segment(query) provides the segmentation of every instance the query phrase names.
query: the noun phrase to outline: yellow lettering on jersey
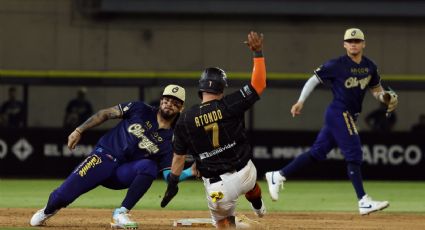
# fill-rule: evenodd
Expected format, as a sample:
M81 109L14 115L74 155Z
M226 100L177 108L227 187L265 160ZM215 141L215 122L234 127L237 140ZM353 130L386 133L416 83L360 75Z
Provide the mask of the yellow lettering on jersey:
M218 120L217 113L216 111L212 111L212 113L211 113L214 121L217 121Z
M202 118L203 117L205 123L208 124L211 122L208 120L208 115L207 114L203 114Z
M90 169L95 167L97 165L101 163L102 163L102 161L100 157L96 155L93 155L85 160L81 165L83 165L78 172L78 175L79 173L80 177L84 177Z
M222 110L217 110L218 118L221 119L223 118L221 111Z
M211 112L209 112L205 114L200 115L194 118L194 122L196 127L199 127L210 124L211 123L217 122L219 120L223 119L222 113L220 109L218 109Z
M369 70L369 68L351 68L351 73L355 75L360 74L368 74Z
M369 74L368 77L361 79L359 81L361 89L365 89L368 84L369 84L371 77Z
M146 123L145 123L147 128L150 129L152 128L152 125L150 121L146 121Z
M214 122L216 122L213 120L213 116L212 113L207 113L208 117L209 123Z
M133 124L128 127L128 132L134 135L139 138L143 136L143 134L145 131L142 126L143 125L137 124Z
M369 83L371 79L371 75L370 75L367 77L359 80L357 77L349 77L345 82L345 87L347 88L351 88L356 87L360 85L360 88L364 90Z
M136 124L133 124L128 127L127 131L135 136L139 139L140 139L138 146L141 149L145 149L151 154L157 153L159 150L158 146L153 142L144 134L145 130L143 128L141 124Z

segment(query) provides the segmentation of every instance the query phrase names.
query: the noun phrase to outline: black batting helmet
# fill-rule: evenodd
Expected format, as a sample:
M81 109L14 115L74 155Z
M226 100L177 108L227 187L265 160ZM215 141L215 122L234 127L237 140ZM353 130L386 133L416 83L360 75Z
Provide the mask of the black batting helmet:
M226 73L222 69L215 67L211 67L204 70L199 81L199 89L198 93L202 100L202 92L207 92L217 94L223 93L225 87L227 87L227 78Z

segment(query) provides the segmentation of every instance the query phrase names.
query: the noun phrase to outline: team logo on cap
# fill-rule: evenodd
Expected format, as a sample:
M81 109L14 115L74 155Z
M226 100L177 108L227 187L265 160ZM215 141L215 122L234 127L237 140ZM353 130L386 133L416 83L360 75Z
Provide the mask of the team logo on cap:
M178 87L174 87L172 90L173 94L174 93L178 92L179 88Z
M355 30L354 30L351 32L351 36L355 36L357 31Z

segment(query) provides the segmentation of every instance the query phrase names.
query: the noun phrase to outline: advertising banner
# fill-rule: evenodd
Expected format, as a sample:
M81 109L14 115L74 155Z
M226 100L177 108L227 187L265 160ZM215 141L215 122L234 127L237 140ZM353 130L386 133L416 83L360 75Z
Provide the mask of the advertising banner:
M60 178L66 177L93 149L98 140L106 131L94 131L86 132L75 150L71 151L67 148L67 138L69 133L59 129L2 129L0 131L0 177L25 177ZM363 156L363 175L365 179L392 180L425 180L425 162L424 158L425 144L422 137L413 133L397 133L361 133ZM296 156L308 150L315 140L317 132L262 131L261 131L254 131L249 135L252 145L252 150L259 177L263 177L263 174L267 171L279 169L291 162ZM328 154L327 159L300 170L293 178L298 179L347 179L345 162L343 155L339 149L335 148Z

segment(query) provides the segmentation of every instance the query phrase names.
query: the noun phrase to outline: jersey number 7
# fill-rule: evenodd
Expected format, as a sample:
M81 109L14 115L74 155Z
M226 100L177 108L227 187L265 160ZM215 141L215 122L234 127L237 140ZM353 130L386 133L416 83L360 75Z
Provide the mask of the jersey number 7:
M206 126L204 126L205 131L208 132L212 132L212 144L214 148L216 148L220 146L219 143L219 129L217 121Z

